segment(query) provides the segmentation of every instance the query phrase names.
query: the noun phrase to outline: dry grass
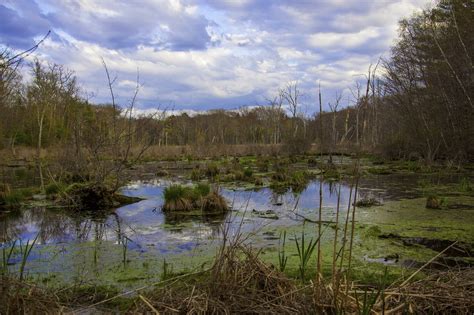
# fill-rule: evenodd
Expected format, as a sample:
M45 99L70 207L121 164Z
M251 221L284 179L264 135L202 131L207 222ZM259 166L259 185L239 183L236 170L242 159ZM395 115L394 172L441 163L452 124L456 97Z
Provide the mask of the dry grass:
M413 282L401 287L396 287L387 292L386 308L395 310L399 313L407 312L418 314L474 314L474 268L469 269L444 271L433 274L421 280Z
M200 276L191 278L158 288L143 295L149 303L138 303L131 313L152 311L150 305L159 312L165 314L181 313L192 314L231 314L235 313L250 314L280 314L313 313L314 309L310 294L302 294L302 291L311 292L310 286L302 287L298 286L295 281L290 279L275 269L263 263L256 254L247 248L231 246L222 251L211 270Z
M10 277L1 276L0 293L0 314L55 314L59 313L64 309L59 302L59 298L52 293L35 285L31 285L24 281L20 281Z
M392 286L379 295L375 303L368 308L364 305L362 293L368 289L346 282L345 277L339 277L337 284L330 279L323 279L305 284L288 277L272 266L264 263L260 260L257 253L246 247L239 245L229 245L221 250L212 268L201 272L169 278L163 282L149 285L128 293L132 296L119 308L109 306L119 299L123 299L125 294L110 295L90 290L66 289L53 291L7 277L2 277L0 287L0 314L51 314L83 312L112 311L124 313L197 314L320 314L400 314L404 313L421 314L471 314L474 310L474 269L456 270L445 271L430 275L422 280ZM372 295L380 292L368 290Z

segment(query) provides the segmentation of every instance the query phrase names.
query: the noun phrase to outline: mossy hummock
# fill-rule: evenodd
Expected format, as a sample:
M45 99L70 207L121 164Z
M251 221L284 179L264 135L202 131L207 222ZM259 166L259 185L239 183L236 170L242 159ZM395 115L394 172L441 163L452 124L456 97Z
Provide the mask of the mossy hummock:
M165 202L162 208L163 212L187 212L195 210L201 210L207 213L223 213L229 210L226 200L216 191L211 191L210 186L206 184L198 184L192 187L179 185L172 185L166 188L163 193Z

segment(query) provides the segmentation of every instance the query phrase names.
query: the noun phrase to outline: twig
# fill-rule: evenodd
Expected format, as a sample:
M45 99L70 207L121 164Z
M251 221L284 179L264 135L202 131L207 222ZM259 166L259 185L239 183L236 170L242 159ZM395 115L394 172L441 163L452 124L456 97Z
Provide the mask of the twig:
M153 306L144 296L140 294L139 297L154 313L158 315L160 314L158 310L156 310Z

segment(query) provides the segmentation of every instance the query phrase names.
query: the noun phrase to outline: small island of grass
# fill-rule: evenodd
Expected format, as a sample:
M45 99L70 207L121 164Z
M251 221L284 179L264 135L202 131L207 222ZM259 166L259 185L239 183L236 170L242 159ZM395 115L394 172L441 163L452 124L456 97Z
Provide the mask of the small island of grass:
M166 188L163 194L165 203L162 208L163 212L188 212L196 210L200 210L207 214L216 213L226 213L229 209L227 202L217 191L212 190L208 184L200 183L194 186L172 185Z

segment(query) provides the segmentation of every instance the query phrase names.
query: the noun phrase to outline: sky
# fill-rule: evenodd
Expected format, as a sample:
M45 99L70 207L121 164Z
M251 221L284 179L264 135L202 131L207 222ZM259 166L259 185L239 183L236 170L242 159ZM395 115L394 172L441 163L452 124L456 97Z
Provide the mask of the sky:
M106 62L112 76L117 78L113 87L119 103L125 107L133 96L138 73L140 88L136 107L145 112L157 108L197 111L222 108L233 109L243 106L265 105L277 95L278 89L296 81L301 93L302 110L311 112L316 103L317 87L321 83L324 106L333 101L336 93L343 93L342 107L350 102L349 88L366 73L370 64L382 57L387 57L397 37L398 21L432 5L433 0L113 0L0 0L0 45L19 50L30 48L50 30L51 34L33 55L41 60L63 65L77 74L83 95L95 103L111 102L102 60ZM24 67L25 77L29 70Z

